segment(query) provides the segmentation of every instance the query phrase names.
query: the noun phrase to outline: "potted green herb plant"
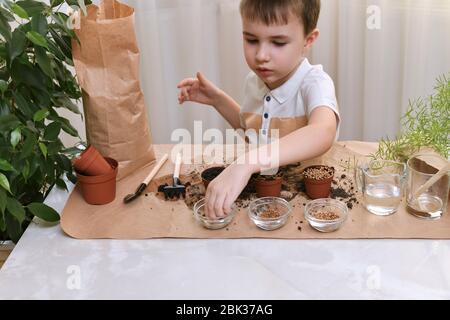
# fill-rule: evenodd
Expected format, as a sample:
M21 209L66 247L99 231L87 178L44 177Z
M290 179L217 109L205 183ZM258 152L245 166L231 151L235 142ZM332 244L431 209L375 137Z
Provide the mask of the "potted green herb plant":
M58 114L57 109L64 108L76 113L80 113L77 106L73 101L82 97L77 81L69 69L72 65L71 42L76 37L68 22L69 16L60 11L64 5L84 4L83 0L75 1L52 0L46 3L32 0L14 1L0 0L0 230L0 240L9 239L16 243L35 215L46 221L55 222L59 220L59 215L55 210L43 203L46 197L54 186L67 189L63 176L65 174L71 182L75 182L71 162L65 151L65 147L59 137L62 131L78 138L78 132L67 119Z
M370 156L375 159L382 159L398 161L405 163L411 156L422 148L430 148L442 155L443 157L448 158L450 154L450 84L450 74L447 76L443 75L437 79L433 94L426 99L420 98L409 102L408 108L401 120L401 133L396 139L392 140L386 138L380 140L378 150Z

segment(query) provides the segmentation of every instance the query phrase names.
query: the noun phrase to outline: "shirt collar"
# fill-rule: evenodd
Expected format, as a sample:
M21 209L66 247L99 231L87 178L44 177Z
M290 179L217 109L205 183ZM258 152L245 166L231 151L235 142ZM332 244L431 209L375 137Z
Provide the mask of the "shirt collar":
M311 68L311 65L306 57L305 57L293 75L283 84L279 87L271 91L263 81L258 77L258 85L260 98L263 99L266 94L270 92L270 93L275 99L279 104L283 104L287 100L293 95L297 93L301 83L304 77Z

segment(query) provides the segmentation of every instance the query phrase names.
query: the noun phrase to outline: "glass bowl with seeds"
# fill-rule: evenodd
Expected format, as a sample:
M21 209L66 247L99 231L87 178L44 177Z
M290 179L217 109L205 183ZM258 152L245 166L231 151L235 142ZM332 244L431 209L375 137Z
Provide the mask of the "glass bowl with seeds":
M282 198L276 197L262 197L254 200L249 204L248 209L248 214L250 218L255 224L258 227L265 230L274 230L279 228L285 225L292 211L292 207L289 202Z
M195 203L193 210L194 210L194 216L197 221L204 227L208 229L220 229L225 227L230 224L237 212L238 211L235 204L232 205L232 210L229 214L224 217L220 218L211 218L207 216L204 211L205 205L205 200L204 198Z
M307 203L304 210L304 215L311 227L321 232L331 232L336 230L340 228L346 220L348 215L348 209L345 203L334 199L328 198L322 198L314 200Z

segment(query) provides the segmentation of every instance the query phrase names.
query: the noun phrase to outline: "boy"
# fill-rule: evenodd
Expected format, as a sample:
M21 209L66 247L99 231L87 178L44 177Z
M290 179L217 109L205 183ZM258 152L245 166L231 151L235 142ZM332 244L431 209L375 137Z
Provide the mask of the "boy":
M261 159L259 163L251 163L247 159L243 164L237 160L226 168L222 173L209 184L206 193L206 214L213 218L222 217L231 211L231 206L246 185L252 174L258 172L263 168L262 163L270 163L270 157L277 157L280 166L320 156L328 150L336 139L339 121L339 113L332 79L323 71L321 66L312 66L304 56L306 50L310 48L320 33L316 27L320 9L320 0L242 0L240 6L242 20L245 58L248 65L252 71L246 79L245 96L242 108L229 96L204 77L202 73L197 73L197 78L184 79L178 85L180 92L178 97L180 105L187 100L213 106L235 129L260 129L261 138L270 142L270 130L279 129L278 154L271 154L270 144L259 148L264 150L263 154L268 151L268 159ZM253 149L244 158L251 159L250 153L257 153L258 149Z

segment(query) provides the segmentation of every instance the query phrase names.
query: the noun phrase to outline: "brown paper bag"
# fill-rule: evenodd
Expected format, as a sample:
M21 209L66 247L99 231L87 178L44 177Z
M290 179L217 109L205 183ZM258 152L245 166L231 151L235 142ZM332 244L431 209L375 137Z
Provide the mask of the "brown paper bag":
M139 76L139 51L134 28L135 22L134 9L130 7L113 0L104 0L99 7L92 5L87 6L87 16L81 14L80 29L75 30L80 42L73 41L73 59L78 79L83 92L83 100L86 128L86 134L88 142L98 149L103 156L114 158L119 162L119 180L139 168L151 162L155 159L146 112L144 97L140 87Z

